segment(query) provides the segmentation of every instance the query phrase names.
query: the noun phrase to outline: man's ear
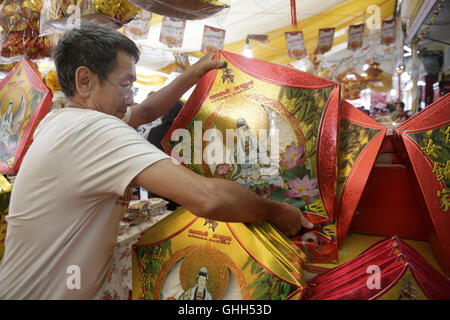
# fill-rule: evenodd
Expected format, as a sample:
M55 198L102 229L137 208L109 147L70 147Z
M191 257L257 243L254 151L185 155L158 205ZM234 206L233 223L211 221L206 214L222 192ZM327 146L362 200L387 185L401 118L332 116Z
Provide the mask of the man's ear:
M85 66L81 66L76 69L75 76L75 80L76 90L78 94L79 95L84 98L88 98L90 95L91 91L95 85L97 79L96 75L87 67Z

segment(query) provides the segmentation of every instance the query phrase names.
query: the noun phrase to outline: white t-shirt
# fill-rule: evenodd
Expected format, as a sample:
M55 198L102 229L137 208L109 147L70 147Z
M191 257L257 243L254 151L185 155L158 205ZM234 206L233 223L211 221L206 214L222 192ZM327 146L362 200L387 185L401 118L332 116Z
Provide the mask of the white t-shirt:
M125 209L116 205L116 201L123 195L130 182L143 170L155 162L169 157L151 144L123 121L117 118L97 111L73 108L66 108L52 111L41 122L34 135L34 141L25 156L13 187L7 219L8 226L5 244L5 253L0 266L0 299L85 299L98 298L112 258L120 221Z

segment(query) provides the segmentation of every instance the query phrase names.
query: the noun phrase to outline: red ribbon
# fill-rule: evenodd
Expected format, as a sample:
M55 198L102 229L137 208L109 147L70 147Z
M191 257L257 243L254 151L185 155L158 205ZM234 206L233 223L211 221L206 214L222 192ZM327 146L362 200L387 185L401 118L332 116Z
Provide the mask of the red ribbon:
M296 0L290 0L291 12L291 20L292 26L296 29L297 29L297 25L296 8Z

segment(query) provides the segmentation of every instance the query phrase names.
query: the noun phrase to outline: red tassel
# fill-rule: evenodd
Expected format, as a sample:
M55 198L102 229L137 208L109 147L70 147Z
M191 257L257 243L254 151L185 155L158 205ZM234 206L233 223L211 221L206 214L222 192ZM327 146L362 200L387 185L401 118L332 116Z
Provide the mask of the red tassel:
M296 0L290 0L291 6L291 21L293 28L297 29L297 25L296 8Z

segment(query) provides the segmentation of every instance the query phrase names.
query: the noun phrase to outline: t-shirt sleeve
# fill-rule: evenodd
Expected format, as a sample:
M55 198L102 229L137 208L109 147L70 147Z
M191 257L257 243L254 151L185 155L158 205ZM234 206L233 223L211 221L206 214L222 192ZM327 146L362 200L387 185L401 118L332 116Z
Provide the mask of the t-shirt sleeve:
M130 120L131 116L131 111L130 107L127 107L126 113L125 114L123 118L122 119L124 122L128 124Z
M80 182L79 191L83 194L94 195L108 193L123 196L126 188L137 175L149 166L163 159L170 159L170 157L140 136L137 131L119 119L109 116L101 116L96 119L91 119L90 123L84 126L79 132L75 140L70 149L73 154L77 159L76 170L83 175L77 180Z

